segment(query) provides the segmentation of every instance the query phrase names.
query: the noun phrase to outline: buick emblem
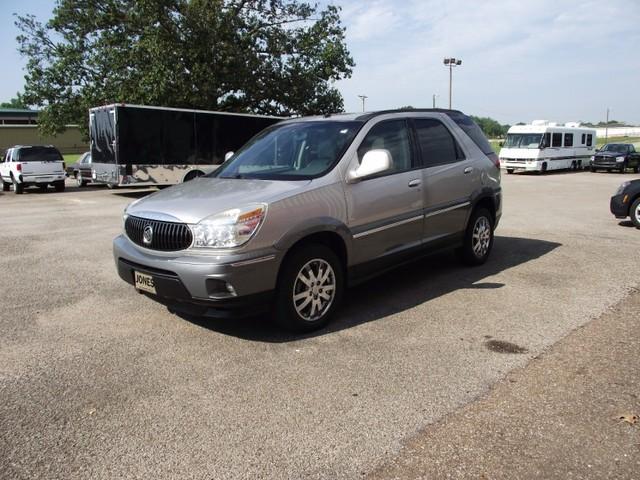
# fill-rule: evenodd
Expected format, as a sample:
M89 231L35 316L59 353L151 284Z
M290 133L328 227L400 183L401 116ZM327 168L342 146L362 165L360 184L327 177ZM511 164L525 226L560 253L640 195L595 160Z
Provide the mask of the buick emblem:
M153 230L152 226L148 224L144 227L143 234L143 242L145 245L149 245L152 243L153 235Z

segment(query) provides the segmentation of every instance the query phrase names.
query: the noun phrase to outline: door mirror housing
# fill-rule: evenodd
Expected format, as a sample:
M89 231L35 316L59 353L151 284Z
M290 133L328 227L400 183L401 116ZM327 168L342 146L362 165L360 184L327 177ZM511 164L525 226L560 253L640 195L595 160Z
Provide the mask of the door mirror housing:
M234 152L232 151L230 151L226 153L224 157L224 161L226 161L230 159L234 154Z
M351 184L361 180L391 169L392 159L390 152L385 149L374 149L365 153L359 166L354 170L349 173L348 179Z

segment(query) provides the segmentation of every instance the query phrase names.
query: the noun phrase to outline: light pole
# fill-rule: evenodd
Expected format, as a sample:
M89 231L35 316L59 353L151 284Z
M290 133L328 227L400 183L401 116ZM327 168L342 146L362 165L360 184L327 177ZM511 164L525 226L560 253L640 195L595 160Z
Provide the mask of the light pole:
M608 133L609 115L609 109L607 106L606 115L605 134L605 144L608 143Z
M449 109L453 108L452 107L452 71L453 67L462 65L462 60L451 57L452 58L444 58L444 65L449 67L449 74L450 72L449 79Z
M432 108L435 109L436 107L436 97L440 96L437 94L433 94L432 97Z
M369 97L365 95L358 95L358 96L362 101L362 111L365 112L365 100Z

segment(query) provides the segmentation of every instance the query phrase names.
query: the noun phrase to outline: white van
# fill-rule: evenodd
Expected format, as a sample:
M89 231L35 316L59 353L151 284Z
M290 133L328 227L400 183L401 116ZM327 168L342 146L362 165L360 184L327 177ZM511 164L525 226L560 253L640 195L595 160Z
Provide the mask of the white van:
M537 120L528 125L514 125L508 131L507 136L499 155L502 168L509 173L516 171L531 171L544 172L552 170L569 169L580 169L589 165L589 161L595 150L596 140L596 129L580 127L580 123L568 123L561 125L543 120Z

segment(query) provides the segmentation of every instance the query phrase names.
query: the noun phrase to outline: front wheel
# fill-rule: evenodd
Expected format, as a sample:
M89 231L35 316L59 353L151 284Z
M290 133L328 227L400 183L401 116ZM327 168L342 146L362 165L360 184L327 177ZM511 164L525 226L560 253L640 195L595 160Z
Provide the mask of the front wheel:
M626 162L624 162L622 166L620 168L620 170L619 168L620 173L624 174L626 170L627 166Z
M87 183L84 179L83 181L82 173L79 171L78 171L75 176L77 186L80 187L82 187L86 186Z
M276 294L275 314L277 323L287 330L306 332L316 330L325 326L340 303L344 287L344 276L342 264L335 253L329 248L320 244L311 244L298 247L284 262L279 279Z
M466 229L463 246L459 250L460 257L465 264L474 266L484 264L488 258L492 248L494 239L493 218L490 213L486 208L478 208L472 214Z
M636 227L636 228L640 228L640 198L639 198L635 200L630 208L629 215L633 223Z

